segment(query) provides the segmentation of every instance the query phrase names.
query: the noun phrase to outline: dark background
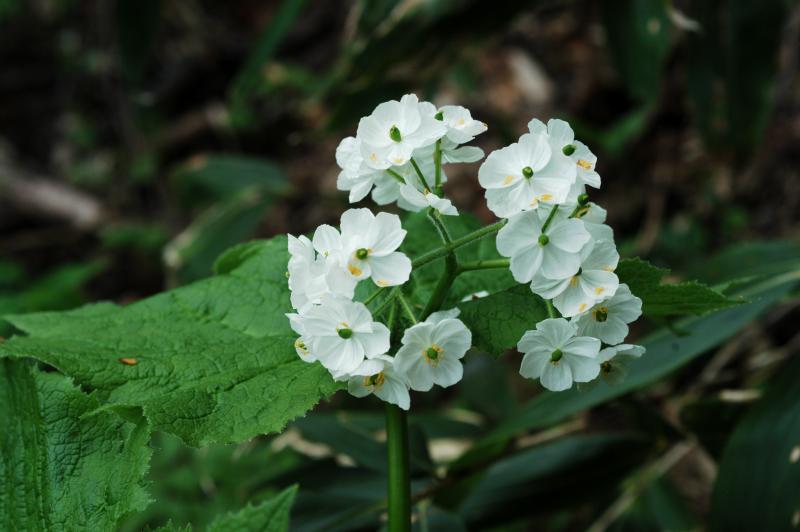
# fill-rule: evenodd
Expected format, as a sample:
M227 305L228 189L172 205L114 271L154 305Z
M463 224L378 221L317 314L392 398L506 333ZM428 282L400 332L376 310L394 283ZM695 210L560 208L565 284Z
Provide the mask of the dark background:
M319 224L335 222L346 207L346 194L335 191L335 147L376 104L411 91L437 104L463 104L490 127L476 142L488 152L515 140L531 118L566 118L598 157L604 187L591 197L606 208L623 256L638 255L673 270L674 279L699 277L712 284L722 273L706 267L711 256L747 241L756 246L741 259L753 262L779 260L800 236L800 86L797 75L800 46L800 11L796 3L775 0L653 1L317 1L0 0L0 314L67 308L102 299L125 303L210 275L213 259L226 247L251 238L310 231ZM253 485L235 480L247 472L230 468L231 450L216 447L201 454L165 439L153 467L154 480L165 487L153 512L130 525L159 524L168 516L203 523L213 510L238 508L248 496L269 488L269 478ZM737 387L772 371L798 347L796 304L779 307L737 341L708 388ZM674 472L671 486L696 517L706 513L714 468L691 452ZM457 207L490 222L474 165L450 166L447 192ZM580 530L597 516L587 511L548 526ZM685 382L703 366L676 377L673 385L691 394L706 393ZM673 413L657 391L649 404L669 418ZM442 397L461 406L471 399Z

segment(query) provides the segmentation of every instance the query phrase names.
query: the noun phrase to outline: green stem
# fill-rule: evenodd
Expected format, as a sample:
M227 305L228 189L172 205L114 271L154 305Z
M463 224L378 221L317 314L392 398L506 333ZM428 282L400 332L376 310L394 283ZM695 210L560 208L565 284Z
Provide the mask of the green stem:
M370 294L364 302L363 301L364 305L368 305L377 298L378 295L383 291L383 287L379 287L379 288L375 290L372 294Z
M559 204L555 204L549 215L542 226L541 233L544 234L546 230L549 226L551 222L559 208Z
M546 304L549 317L550 318L557 318L556 312L553 305L552 301L548 299L544 300Z
M409 462L408 426L406 412L395 405L386 403L386 412L387 453L388 467L388 532L407 532L411 530L411 504Z
M470 262L460 264L459 269L460 272L491 269L508 268L510 265L510 259L488 259L486 260L481 260Z
M421 181L423 185L426 190L431 191L432 189L428 184L420 168L412 156L410 160L413 167Z
M448 245L428 252L420 256L412 262L413 268L417 268L429 263L450 253L451 251L485 237L498 231L506 224L506 220L505 219L480 229L454 240Z
M389 294L378 306L378 307L372 311L373 316L378 316L386 307L388 305L394 301L396 297L399 292L399 288L394 288Z
M385 171L401 184L405 184L406 183L404 178L399 174L395 171L391 169L386 169Z
M401 292L398 292L397 299L400 303L400 305L413 324L419 323L418 322L417 318L414 312L409 303Z
M440 309L453 283L459 272L459 264L454 250L451 248L445 258L445 268L431 296L422 312L420 319L424 320L432 313ZM438 214L433 208L428 211L428 216L446 246L452 246L452 240L446 227Z
M442 165L441 161L442 157L441 144L441 139L436 141L434 153L435 175L435 180L436 194L440 196L442 195L442 186L441 177Z

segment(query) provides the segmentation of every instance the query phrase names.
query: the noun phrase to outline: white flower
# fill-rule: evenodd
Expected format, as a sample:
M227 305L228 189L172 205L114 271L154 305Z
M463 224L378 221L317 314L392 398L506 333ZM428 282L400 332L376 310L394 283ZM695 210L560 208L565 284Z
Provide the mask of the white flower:
M585 205L579 207L575 217L580 219L584 222L584 226L595 241L600 240L605 240L614 241L614 236L613 229L605 223L607 216L607 210L592 202L590 202Z
M601 188L601 178L594 169L597 159L595 155L581 142L575 140L573 131L567 122L559 119L550 119L546 125L538 119L534 119L529 122L528 127L531 133L548 134L552 151L557 152L570 159L576 167L577 175L576 183L590 186L594 188Z
M317 361L317 358L311 352L308 338L306 335L302 315L291 313L287 313L286 315L289 320L292 330L299 335L294 344L296 352L301 359L305 362L311 363Z
M565 279L574 275L578 270L581 262L579 252L589 240L590 236L579 219L570 219L558 213L554 216L546 230L542 232L544 221L538 211L526 211L512 216L507 224L499 231L496 241L497 249L501 255L511 258L510 269L516 281L522 283L529 283L538 271L547 279Z
M441 312L432 314L424 322L416 324L406 330L401 341L402 345L396 354L395 363L397 370L404 374L411 388L418 391L429 391L434 384L444 387L448 387L460 381L463 375L463 368L460 360L471 346L472 336L470 330L456 317L459 309L453 309L457 312Z
M414 151L413 156L421 172L426 179L426 183L422 183L415 169L411 163L391 168L391 172L398 175L391 175L387 169L375 179L375 188L372 194L372 199L379 205L386 205L397 201L398 206L406 210L414 211L414 207L406 201L401 194L401 189L405 184L412 185L418 190L423 190L429 186L433 186L435 177L435 166L433 157L434 145L429 145ZM446 173L441 171L441 182L445 183L447 179Z
M354 279L360 280L371 277L378 286L393 286L405 283L409 278L411 270L411 261L405 254L395 251L401 244L406 234L397 215L381 212L376 216L367 208L347 210L341 217L341 250L342 264Z
M361 154L361 141L353 137L347 137L341 141L336 151L336 159L341 171L337 179L337 189L349 192L349 203L356 203L365 197L384 173L380 170L375 170L366 165Z
M639 318L642 312L642 300L632 294L627 284L620 284L613 297L596 304L587 312L573 319L578 328L578 334L596 337L606 344L613 345L623 342L629 331L628 324Z
M373 394L388 403L394 404L405 410L410 408L410 396L406 381L395 369L395 359L385 355L380 355L372 359L366 360L350 374L348 382L348 392L354 396L361 398Z
M323 296L330 293L342 295L349 299L353 298L356 281L342 269L336 260L330 259L325 255L316 255L313 243L306 236L295 237L288 234L288 246L290 254L290 259L288 264L289 278L289 287L291 291L291 301L293 308L302 311L310 305L318 304ZM324 233L328 229L334 230L328 226L320 226L314 236L316 241L319 233Z
M422 112L417 95L407 94L398 101L393 100L379 104L371 115L360 120L357 132L357 138L362 141L361 152L365 162L371 168L384 169L405 164L409 161L414 150L432 143L446 134L447 129L442 122Z
M478 135L487 130L487 125L480 121L473 119L469 110L461 106L450 106L442 106L439 110L442 116L442 120L447 129L446 138L456 144L463 144L471 141Z
M609 241L604 240L589 244L580 251L580 268L571 278L556 280L548 279L541 275L534 276L531 285L531 290L538 295L546 299L552 299L554 305L564 317L573 317L586 311L596 303L614 295L619 285L619 280L615 272L619 259L619 255L613 243Z
M475 162L483 158L485 154L481 148L473 146L460 146L447 138L443 138L441 144L442 164L455 163L470 163Z
M504 148L492 152L481 166L478 175L480 184L487 189L486 193L487 205L498 217L507 218L519 212L537 208L539 203L563 203L566 199L576 175L575 165L570 162L568 158L561 156L554 157L546 135L529 133L522 136L518 142Z
M570 388L573 382L587 382L599 376L600 367L597 358L601 343L596 338L584 337L576 337L576 326L561 318L544 320L538 323L535 331L527 331L520 340L517 347L519 351L525 353L519 373L524 377L534 379L539 378L544 387L553 391L562 391Z
M428 190L421 192L413 185L403 185L400 190L402 196L411 208L412 212L418 212L421 210L431 207L444 215L450 215L457 216L458 212L449 199L440 197Z
M598 360L601 369L600 374L604 379L611 384L617 384L623 380L628 372L627 364L634 359L640 358L645 352L645 348L641 346L629 344L621 344L619 345L605 348L601 350L598 356Z
M324 367L336 376L355 371L365 358L374 358L387 352L390 346L390 332L384 324L373 321L370 312L364 304L336 295L327 295L322 299L321 304L312 306L298 318L289 318L303 322L294 330L302 332L303 342Z

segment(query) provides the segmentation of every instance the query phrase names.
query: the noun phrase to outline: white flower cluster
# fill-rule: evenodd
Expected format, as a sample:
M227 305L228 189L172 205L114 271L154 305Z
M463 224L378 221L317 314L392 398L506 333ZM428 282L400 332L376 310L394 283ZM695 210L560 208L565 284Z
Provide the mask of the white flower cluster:
M586 187L600 188L600 178L594 169L596 159L586 146L575 140L568 123L553 119L546 125L535 119L518 142L491 153L480 168L478 180L485 189L488 207L507 222L497 235L497 248L508 260L513 277L554 306L563 317L541 321L519 341L518 349L525 353L520 372L524 377L537 378L550 390L563 390L594 379L603 371L610 379L620 375L625 358L642 356L642 347L623 344L630 323L641 315L641 303L614 274L619 259L611 228L604 224L606 211L587 200ZM369 279L379 288L401 286L410 279L412 260L398 250L406 235L397 215L360 208L344 212L338 229L325 224L317 228L312 238L289 236L289 285L294 313L287 314L293 330L299 335L294 347L302 360L322 364L337 381L346 381L350 393L358 398L371 394L407 410L410 405L409 390L428 391L435 385L447 387L459 382L463 374L461 359L471 346L472 334L458 316L458 309L433 313L420 323L398 287L384 300L404 310L411 325L403 333L394 356L390 356L392 330L375 319L365 304L354 299L358 283ZM435 217L459 213L442 192L444 164L479 161L484 155L480 148L465 145L487 129L484 123L473 119L469 110L455 106L437 107L410 94L379 105L371 115L361 119L356 136L343 139L335 152L340 171L337 188L348 192L351 204L370 195L379 206L396 202L400 208L416 212L428 208ZM490 295L483 290L464 299L469 300Z
M517 282L529 284L533 292L551 303L563 317L544 320L522 337L517 348L525 354L520 372L524 377L540 379L543 386L554 391L569 389L574 382L581 383L593 380L601 373L613 380L621 370L620 357L639 357L645 350L639 346L619 345L628 334L628 324L640 317L642 303L614 273L619 260L612 229L605 224L606 212L596 204L588 202L586 187L600 188L601 180L595 169L596 158L586 146L575 139L572 129L564 120L552 119L547 125L535 119L529 123L529 131L515 143L491 153L479 170L479 181L485 189L488 207L499 217L508 219L508 223L498 232L496 244L501 255L510 258L510 271Z
M341 169L336 185L340 190L349 191L349 201L353 203L361 200L371 192L373 201L380 206L395 202L403 209L415 212L431 207L445 215L458 215L457 211L448 199L438 196L435 189L436 182L431 181L435 174L435 153L438 140L441 164L474 162L483 158L484 154L480 148L463 145L488 129L485 123L473 119L469 110L459 106L445 106L439 109L429 102L420 102L415 94L407 94L399 102L394 100L378 105L371 115L360 120L356 137L348 137L341 141L336 151L336 160ZM442 170L439 184L448 180Z

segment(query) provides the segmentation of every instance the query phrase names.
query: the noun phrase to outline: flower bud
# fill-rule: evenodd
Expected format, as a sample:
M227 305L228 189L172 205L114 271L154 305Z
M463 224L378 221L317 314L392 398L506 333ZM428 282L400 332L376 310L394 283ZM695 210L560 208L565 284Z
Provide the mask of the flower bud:
M579 205L583 206L587 204L589 201L589 196L587 193L583 193L578 196L577 200Z

